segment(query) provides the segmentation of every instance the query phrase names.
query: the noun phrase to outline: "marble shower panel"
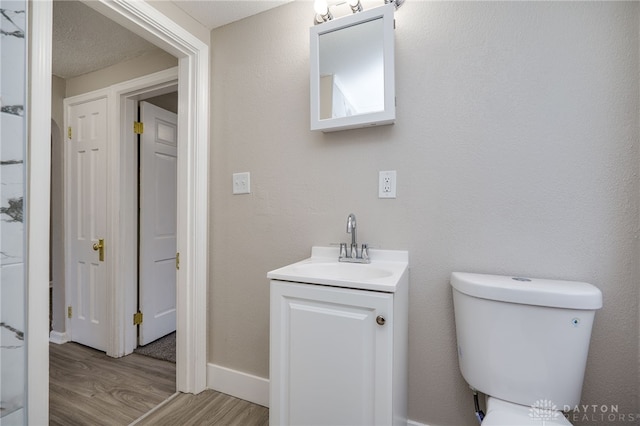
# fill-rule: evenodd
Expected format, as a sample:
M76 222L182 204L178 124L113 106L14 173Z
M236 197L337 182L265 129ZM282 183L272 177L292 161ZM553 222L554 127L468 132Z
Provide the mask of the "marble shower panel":
M25 231L23 218L25 186L25 133L26 41L26 1L0 1L0 273L0 425L25 425L24 411L26 364L26 352L24 336L25 322L25 266L24 251Z

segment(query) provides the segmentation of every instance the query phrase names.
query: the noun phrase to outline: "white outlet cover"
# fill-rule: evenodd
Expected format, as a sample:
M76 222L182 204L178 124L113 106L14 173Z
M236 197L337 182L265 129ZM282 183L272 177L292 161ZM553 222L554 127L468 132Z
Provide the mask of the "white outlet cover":
M379 192L378 194L379 198L396 198L396 171L379 171Z
M250 172L243 172L241 173L234 173L232 177L232 186L234 195L241 194L250 194Z

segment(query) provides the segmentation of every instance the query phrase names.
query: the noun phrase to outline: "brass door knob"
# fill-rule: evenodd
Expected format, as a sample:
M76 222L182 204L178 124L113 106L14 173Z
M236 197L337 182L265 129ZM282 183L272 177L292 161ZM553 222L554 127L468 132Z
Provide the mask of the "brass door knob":
M94 243L92 247L94 251L99 251L99 261L104 261L104 239L99 239L97 243Z

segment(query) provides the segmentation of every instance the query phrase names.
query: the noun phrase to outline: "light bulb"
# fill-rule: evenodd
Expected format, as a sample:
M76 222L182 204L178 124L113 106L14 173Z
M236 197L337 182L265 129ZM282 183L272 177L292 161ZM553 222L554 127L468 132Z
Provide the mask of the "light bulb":
M322 16L326 15L328 12L328 8L327 1L325 0L315 0L314 5L314 9L316 13Z
M362 11L362 6L360 2L360 0L348 0L348 3L353 13L356 13Z

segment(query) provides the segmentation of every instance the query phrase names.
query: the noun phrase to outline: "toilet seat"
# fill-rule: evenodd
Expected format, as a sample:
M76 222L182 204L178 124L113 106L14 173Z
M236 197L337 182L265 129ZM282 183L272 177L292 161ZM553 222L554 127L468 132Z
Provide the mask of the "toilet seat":
M487 412L482 422L482 426L571 426L571 424L565 417L561 411L553 412L546 416L537 414L532 408L498 399L490 396L487 400Z

